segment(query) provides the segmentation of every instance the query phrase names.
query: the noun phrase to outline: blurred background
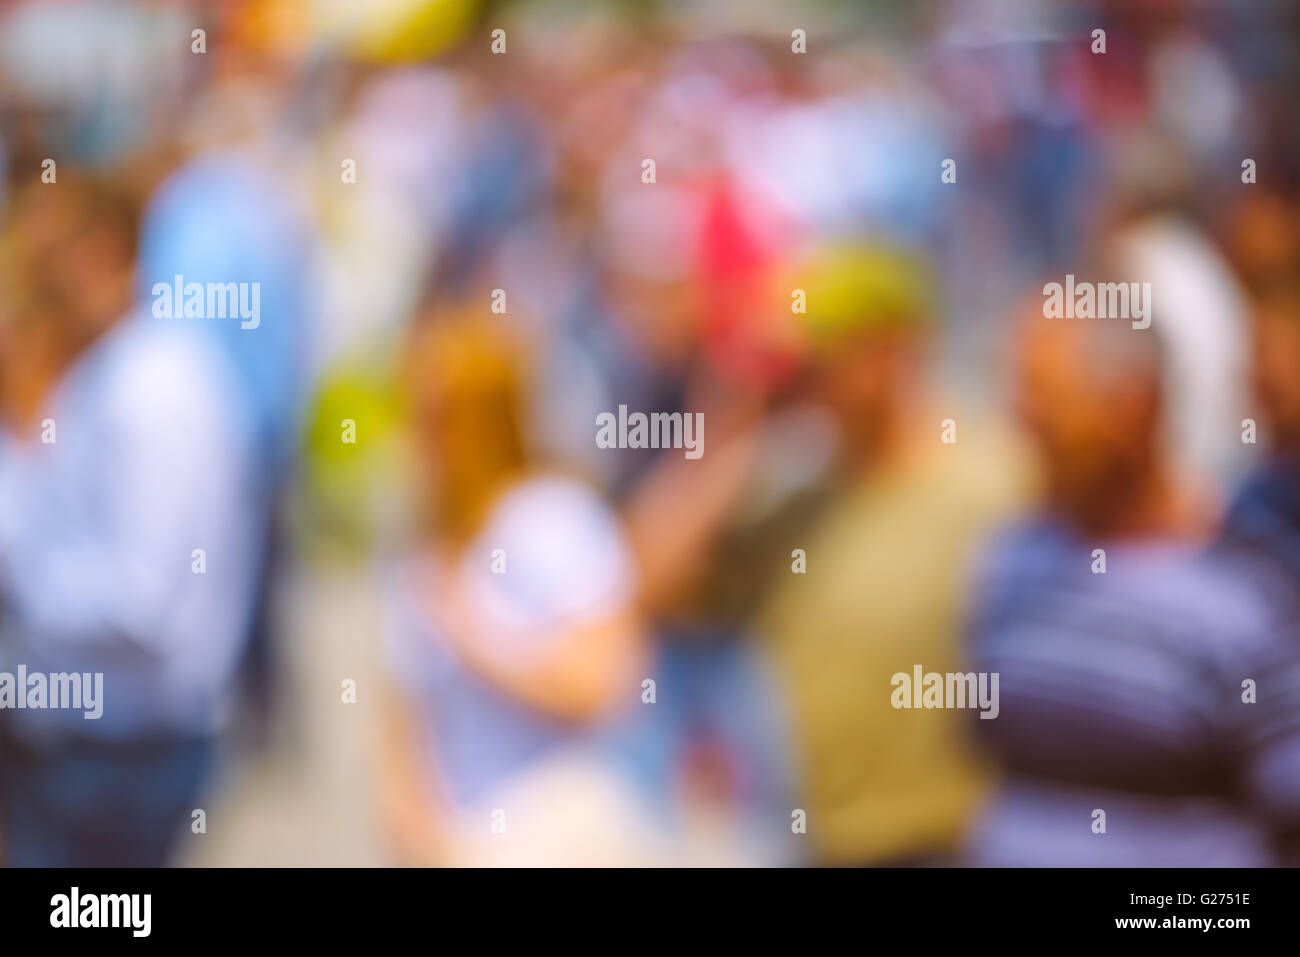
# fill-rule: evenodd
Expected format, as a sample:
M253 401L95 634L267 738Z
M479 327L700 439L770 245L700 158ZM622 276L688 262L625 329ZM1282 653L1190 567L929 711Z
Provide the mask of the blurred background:
M1288 0L919 0L907 3L232 0L221 2L0 2L0 670L104 672L105 715L0 709L0 855L10 864L354 865L417 864L1269 864L1287 858L1300 827L1300 694L1292 606L1300 579L1300 292L1300 16ZM1042 319L1043 286L1069 275L1152 285L1153 327ZM892 674L1000 672L1001 715L894 707ZM596 416L628 411L702 413L702 450L599 447ZM257 288L257 319L158 308L179 279Z

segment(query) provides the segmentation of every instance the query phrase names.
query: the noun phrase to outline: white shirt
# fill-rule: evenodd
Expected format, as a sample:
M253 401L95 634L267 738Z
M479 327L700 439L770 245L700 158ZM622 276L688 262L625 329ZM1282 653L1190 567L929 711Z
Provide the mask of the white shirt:
M133 315L108 332L70 370L52 398L46 421L53 420L55 442L0 433L0 671L104 672L102 719L86 721L80 711L13 711L4 715L24 737L39 738L65 732L113 738L210 731L222 718L229 681L248 628L255 585L256 501L246 437L226 401L236 387L221 359L189 326ZM206 571L197 574L195 549L203 549Z

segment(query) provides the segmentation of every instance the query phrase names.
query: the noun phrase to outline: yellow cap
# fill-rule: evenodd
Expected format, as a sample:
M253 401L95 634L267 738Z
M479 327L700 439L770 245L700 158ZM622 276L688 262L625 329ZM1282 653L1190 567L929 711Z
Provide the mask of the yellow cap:
M812 343L822 347L838 345L847 337L860 332L885 328L928 327L935 317L934 277L922 259L907 250L882 243L855 241L828 245L821 248L794 270L791 281L794 288L803 288L807 294L805 324Z

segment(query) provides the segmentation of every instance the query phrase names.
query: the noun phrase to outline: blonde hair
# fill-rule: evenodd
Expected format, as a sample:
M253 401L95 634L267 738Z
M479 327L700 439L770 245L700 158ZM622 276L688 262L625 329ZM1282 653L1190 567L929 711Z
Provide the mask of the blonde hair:
M406 385L421 455L428 458L439 479L427 504L438 535L462 545L479 529L499 492L529 471L530 461L524 427L528 390L527 364L519 342L497 320L461 312L423 317L413 328L407 360Z

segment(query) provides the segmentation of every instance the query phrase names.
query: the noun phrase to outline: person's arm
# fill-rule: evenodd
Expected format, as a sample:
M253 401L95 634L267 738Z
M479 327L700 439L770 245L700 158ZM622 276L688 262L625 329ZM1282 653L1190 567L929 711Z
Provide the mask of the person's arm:
M647 615L655 615L674 605L710 562L710 553L748 476L752 453L753 436L743 435L694 462L666 457L632 494L625 511L630 545L640 573L639 606Z
M704 376L693 391L692 405L703 410L706 433L713 437L700 458L691 461L671 451L664 453L651 471L631 493L623 509L629 542L639 573L638 607L646 616L656 616L680 602L693 583L698 581L711 559L711 553L752 473L766 398L761 394L726 389Z
M481 624L464 618L452 630L452 638L462 662L472 671L530 707L550 717L575 722L591 720L615 705L620 698L634 695L639 688L637 666L642 660L642 629L632 609L625 608L593 620L565 627L556 637L547 639L547 649L537 656L515 657L492 650L493 645L480 639Z
M578 722L594 718L637 692L644 645L642 626L634 607L635 574L622 529L613 513L591 491L546 479L527 483L506 500L455 569L430 570L417 588L427 617L468 669L523 704L555 719ZM497 574L486 570L487 555L499 548L511 562Z

